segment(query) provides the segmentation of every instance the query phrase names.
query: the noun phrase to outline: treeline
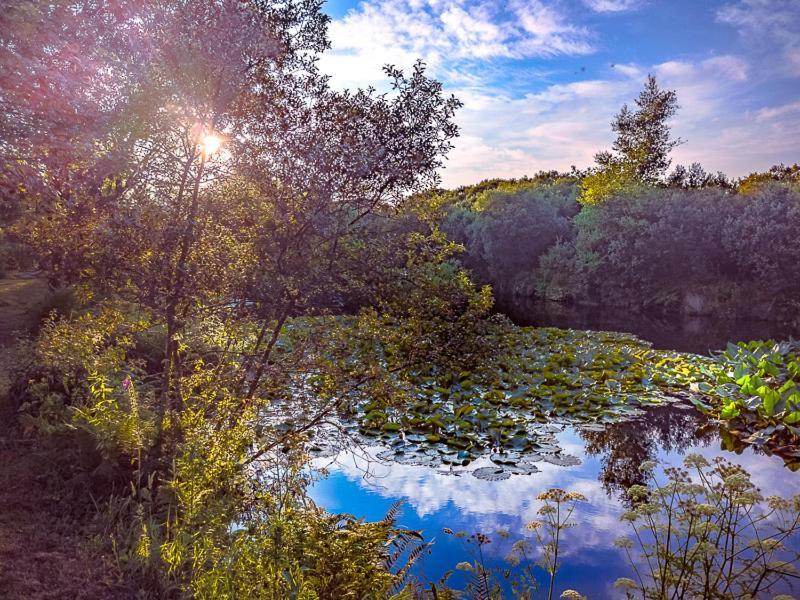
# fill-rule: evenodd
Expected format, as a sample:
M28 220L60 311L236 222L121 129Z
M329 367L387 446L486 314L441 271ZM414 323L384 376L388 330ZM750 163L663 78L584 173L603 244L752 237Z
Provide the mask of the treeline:
M716 314L727 311L754 318L791 319L797 310L800 287L800 247L797 243L797 232L800 228L800 166L776 167L734 182L719 176L708 176L697 166L691 167L692 178L670 178L669 183L618 191L596 204L580 203L585 178L578 174L542 173L530 179L488 182L442 194L444 205L442 226L449 236L467 248L461 259L479 281L492 284L500 301L508 303L519 297L636 309L657 309L695 314Z
M612 150L597 153L596 167L564 173L546 172L518 180L491 180L457 190L437 192L442 229L467 249L461 260L479 281L492 284L501 305L521 297L636 309L657 309L698 315L725 312L747 317L781 320L796 319L800 286L800 248L795 241L800 225L800 166L779 165L735 181L720 173L709 173L696 163L687 168L678 164L669 174L669 152L683 140L672 139L668 122L678 109L676 93L660 89L653 77L649 77L633 109L623 106L610 125L616 136Z

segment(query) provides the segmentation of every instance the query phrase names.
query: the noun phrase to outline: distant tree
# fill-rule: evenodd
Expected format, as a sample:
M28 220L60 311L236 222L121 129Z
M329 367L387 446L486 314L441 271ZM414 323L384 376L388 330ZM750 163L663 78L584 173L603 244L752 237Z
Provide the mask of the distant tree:
M696 162L691 164L688 168L682 165L677 165L667 178L666 182L669 187L676 187L686 189L697 189L709 187L718 187L726 189L734 188L734 184L721 170L714 174L706 172L700 163Z
M681 143L681 139L672 139L668 122L676 113L679 108L675 91L660 89L653 75L649 75L644 88L635 102L637 109L633 111L625 104L610 125L617 136L613 147L623 160L632 165L637 176L643 181L653 183L661 178L671 163L669 156L670 151ZM596 160L601 166L605 166L609 152L597 154Z
M594 156L599 169L584 179L582 199L583 204L594 204L610 196L640 184L654 184L660 181L670 164L669 152L683 141L672 138L668 120L674 116L679 108L675 91L660 89L654 76L649 75L644 88L635 102L635 110L625 104L610 124L617 137L613 144L613 151L601 151Z
M767 183L772 182L780 182L797 185L800 185L800 164L794 164L789 166L781 165L775 165L766 171L752 173L737 182L737 192L746 194L754 192Z

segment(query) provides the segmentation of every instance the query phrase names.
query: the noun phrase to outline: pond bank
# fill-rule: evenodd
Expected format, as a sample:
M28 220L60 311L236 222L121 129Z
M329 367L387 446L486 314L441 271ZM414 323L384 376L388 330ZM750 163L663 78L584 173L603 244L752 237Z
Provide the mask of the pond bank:
M791 337L800 338L800 326L764 320L745 319L723 315L715 316L694 316L656 312L638 312L612 307L585 306L526 298L517 298L513 300L498 300L497 309L511 319L515 324L523 326L554 327L587 330L618 331L632 334L651 343L658 349L704 354L725 349L728 342L750 341L756 339L784 340Z
M91 522L94 511L73 515L63 496L63 488L54 482L57 474L52 473L52 462L47 452L22 437L16 426L16 410L7 397L10 363L13 359L16 341L15 331L26 331L35 325L41 307L47 295L47 285L32 277L22 276L0 279L0 544L0 598L34 600L125 600L135 598L134 593L116 582L109 569L111 557L92 555L88 550L92 540Z

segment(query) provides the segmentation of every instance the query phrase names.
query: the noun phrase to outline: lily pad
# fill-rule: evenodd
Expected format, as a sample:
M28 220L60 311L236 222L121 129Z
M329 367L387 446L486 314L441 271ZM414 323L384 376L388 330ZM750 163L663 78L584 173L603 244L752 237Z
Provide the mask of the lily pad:
M511 473L503 468L495 467L481 467L472 471L472 475L477 478L488 481L497 481L509 479L511 477Z

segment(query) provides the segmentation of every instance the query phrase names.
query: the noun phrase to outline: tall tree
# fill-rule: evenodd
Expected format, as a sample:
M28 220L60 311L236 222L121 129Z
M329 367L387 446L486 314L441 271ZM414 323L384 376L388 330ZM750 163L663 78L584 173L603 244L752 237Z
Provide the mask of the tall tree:
M671 163L669 153L683 141L671 138L671 129L668 121L676 114L679 107L676 92L672 90L662 90L653 75L648 75L644 88L635 102L636 108L632 110L626 103L611 123L612 129L617 136L612 148L618 153L617 157L607 151L596 154L596 161L603 167L610 165L616 158L631 166L635 174L641 181L652 183L659 181Z

